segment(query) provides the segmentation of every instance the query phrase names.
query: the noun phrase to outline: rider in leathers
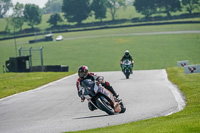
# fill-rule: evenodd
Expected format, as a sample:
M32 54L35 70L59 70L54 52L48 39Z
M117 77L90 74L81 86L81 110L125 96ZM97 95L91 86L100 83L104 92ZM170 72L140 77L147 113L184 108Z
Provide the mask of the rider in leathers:
M132 56L130 55L128 50L126 50L124 55L122 57L120 61L120 65L122 69L122 65L123 61L127 59L131 61L131 65L132 65L131 69L131 73L132 75L132 70L134 62ZM123 69L122 70L123 72Z
M94 81L95 80L102 84L102 86L103 86L111 92L114 96L115 97L118 99L118 95L119 96L110 85L110 83L106 81L105 82L102 76L97 76L96 74L92 73L88 73L88 67L86 66L81 66L80 68L79 66L78 73L79 78L78 78L76 83L78 94L81 99L81 101L82 103L85 99L82 95L81 82L85 79L90 79ZM92 111L96 109L96 107L92 104L89 102L88 103L88 108Z

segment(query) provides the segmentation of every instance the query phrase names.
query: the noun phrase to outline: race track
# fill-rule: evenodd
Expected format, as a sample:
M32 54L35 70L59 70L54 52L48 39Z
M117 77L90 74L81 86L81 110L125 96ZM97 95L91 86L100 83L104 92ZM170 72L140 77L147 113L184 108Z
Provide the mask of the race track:
M87 101L81 103L77 93L75 83L78 76L74 75L65 78L30 91L25 92L9 97L0 100L0 133L7 133L58 133L66 131L73 131L107 126L112 125L121 124L123 123L167 115L180 110L184 107L184 102L182 98L175 87L167 80L167 76L165 70L146 70L144 71L134 71L134 75L131 75L130 79L126 79L122 72L117 71L109 72L100 72L96 74L105 76L105 80L109 81L111 84L119 94L127 108L127 111L123 114L109 116L104 112L98 110L91 112L87 106Z

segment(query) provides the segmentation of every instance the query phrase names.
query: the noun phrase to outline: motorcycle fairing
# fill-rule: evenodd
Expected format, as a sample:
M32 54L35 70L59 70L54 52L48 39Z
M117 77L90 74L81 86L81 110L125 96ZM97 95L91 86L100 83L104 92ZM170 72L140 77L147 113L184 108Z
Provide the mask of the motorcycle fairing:
M86 79L82 81L83 90L82 93L86 99L91 99L97 95L103 95L107 98L106 99L103 97L102 96L102 100L107 101L108 101L113 105L115 101L114 100L113 94L109 91L106 89L100 84L97 86L97 84L93 81L90 79Z
M107 97L109 101L110 98L111 101L110 101L113 105L114 102L114 98L113 95L110 91L106 89L105 89L100 83L97 91L97 95L98 93ZM104 99L104 97L101 98L105 101L108 101Z
M125 69L126 68L130 69L131 67L131 61L129 60L124 60L122 64L122 68Z

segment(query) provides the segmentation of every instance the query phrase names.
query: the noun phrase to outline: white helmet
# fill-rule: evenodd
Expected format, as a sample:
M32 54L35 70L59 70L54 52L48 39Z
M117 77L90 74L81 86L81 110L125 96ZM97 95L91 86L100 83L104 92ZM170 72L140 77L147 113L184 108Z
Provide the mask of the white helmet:
M129 56L129 51L127 49L125 52L125 56Z

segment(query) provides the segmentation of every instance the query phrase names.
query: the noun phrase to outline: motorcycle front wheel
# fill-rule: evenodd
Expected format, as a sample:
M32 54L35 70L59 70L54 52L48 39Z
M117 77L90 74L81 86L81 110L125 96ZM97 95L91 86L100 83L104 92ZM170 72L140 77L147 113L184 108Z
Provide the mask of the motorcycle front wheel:
M125 73L126 79L129 79L130 72L128 71L130 70L126 70Z

